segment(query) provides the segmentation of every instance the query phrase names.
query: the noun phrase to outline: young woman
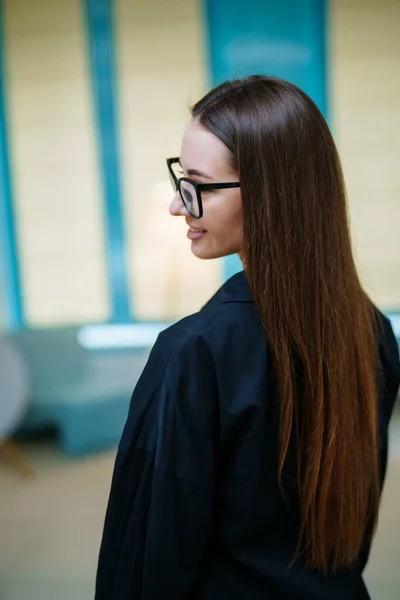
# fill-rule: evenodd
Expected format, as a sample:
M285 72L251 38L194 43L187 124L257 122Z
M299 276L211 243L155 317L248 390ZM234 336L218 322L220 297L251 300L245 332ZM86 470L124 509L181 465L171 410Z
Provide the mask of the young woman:
M388 425L400 381L398 350L389 322L373 305L360 284L352 256L341 167L333 139L319 110L303 92L284 80L255 76L219 85L195 105L182 144L180 159L167 160L175 192L169 212L186 219L192 252L199 258L210 259L239 253L245 270L231 278L201 311L175 324L160 335L134 392L116 461L97 572L96 600L177 600L181 599L228 600L348 600L369 598L362 577L376 523L386 464Z

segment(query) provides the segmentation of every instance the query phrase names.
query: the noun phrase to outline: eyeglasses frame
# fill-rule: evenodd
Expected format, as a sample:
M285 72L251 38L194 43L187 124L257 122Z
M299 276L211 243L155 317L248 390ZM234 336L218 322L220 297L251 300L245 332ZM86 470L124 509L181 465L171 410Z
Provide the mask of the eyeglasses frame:
M236 188L240 186L240 182L214 183L201 183L186 177L177 177L172 168L172 164L180 163L180 157L175 157L166 159L169 172L175 184L176 192L177 190L186 209L191 216L196 219L200 219L203 215L203 207L201 193L205 191ZM181 190L181 182L186 182L191 184L195 189L199 210L199 214L198 216L194 214L187 205L183 197Z

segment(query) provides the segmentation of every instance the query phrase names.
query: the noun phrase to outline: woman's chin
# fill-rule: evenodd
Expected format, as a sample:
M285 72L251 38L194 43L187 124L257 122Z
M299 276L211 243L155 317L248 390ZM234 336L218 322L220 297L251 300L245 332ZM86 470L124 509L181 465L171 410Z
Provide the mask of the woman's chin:
M198 251L193 251L192 249L192 254L197 258L205 260L217 258L219 257L215 255L210 253Z
M228 249L227 248L218 250L214 247L213 249L208 245L201 239L192 241L191 246L191 251L193 255L200 259L207 260L222 258L226 257L230 255L236 254L240 252L240 248L233 247Z
M202 240L192 241L191 248L193 255L200 259L204 260L218 258L222 256L214 252L204 244L197 243Z

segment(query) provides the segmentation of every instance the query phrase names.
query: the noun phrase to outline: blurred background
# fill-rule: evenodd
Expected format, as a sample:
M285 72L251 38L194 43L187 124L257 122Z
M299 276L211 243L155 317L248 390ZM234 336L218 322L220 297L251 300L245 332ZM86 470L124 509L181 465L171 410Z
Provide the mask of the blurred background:
M185 224L167 214L172 193L164 159L179 155L181 135L189 117L188 108L210 87L228 78L256 73L280 76L300 86L314 99L328 120L339 148L347 185L354 250L360 274L369 295L390 318L400 340L400 0L191 0L0 0L0 600L84 600L92 598L97 555L115 452L128 407L130 395L158 332L176 319L199 309L229 275L241 268L236 257L204 263L192 257L185 235ZM373 599L386 600L400 598L400 419L395 413L391 434L391 455L380 524L367 575Z

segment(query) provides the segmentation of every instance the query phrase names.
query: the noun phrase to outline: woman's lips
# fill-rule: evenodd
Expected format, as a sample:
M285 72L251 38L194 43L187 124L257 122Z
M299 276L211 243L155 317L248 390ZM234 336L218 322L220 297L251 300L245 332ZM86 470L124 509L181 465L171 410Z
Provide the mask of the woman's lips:
M199 239L204 236L207 232L206 230L199 229L193 228L191 227L188 231L187 235L188 239L193 240L191 241Z

